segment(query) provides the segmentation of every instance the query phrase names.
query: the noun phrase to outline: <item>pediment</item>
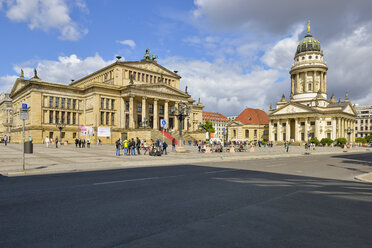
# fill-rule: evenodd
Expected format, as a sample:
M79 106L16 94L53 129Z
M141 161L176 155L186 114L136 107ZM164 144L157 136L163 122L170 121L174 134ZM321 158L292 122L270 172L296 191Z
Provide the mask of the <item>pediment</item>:
M134 63L126 64L129 66L135 68L149 71L165 75L173 77L178 77L180 76L174 73L162 66L154 62L149 62L145 61L145 62Z
M233 121L227 124L229 125L226 126L231 127L238 127L244 125L240 122L238 121Z
M18 78L14 84L12 89L11 91L11 95L12 95L18 91L22 88L27 84L27 82L23 80Z
M353 115L357 115L356 114L353 109L349 104L348 106L343 109L342 111L349 114Z
M136 93L147 94L152 95L150 94L157 95L161 95L174 96L184 98L190 98L191 96L184 92L173 87L163 84L158 83L160 84L155 84L147 85L149 84L143 85L139 85L127 86L125 91L128 91L132 93Z
M302 113L308 113L315 112L308 108L309 107L303 106L303 107L298 104L289 103L275 111L271 114L272 116L277 115L287 114Z

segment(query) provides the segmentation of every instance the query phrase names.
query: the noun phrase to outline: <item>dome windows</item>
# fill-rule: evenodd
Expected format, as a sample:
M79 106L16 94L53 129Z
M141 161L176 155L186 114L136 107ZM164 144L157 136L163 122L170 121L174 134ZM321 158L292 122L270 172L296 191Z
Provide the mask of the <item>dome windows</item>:
M309 56L309 59L312 59L312 56Z

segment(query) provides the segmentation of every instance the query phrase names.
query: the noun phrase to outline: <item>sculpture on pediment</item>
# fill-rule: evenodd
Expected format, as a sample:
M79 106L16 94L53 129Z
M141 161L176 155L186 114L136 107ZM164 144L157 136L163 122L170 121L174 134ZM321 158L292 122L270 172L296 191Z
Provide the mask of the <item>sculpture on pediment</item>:
M22 68L21 71L21 78L24 78L24 72Z
M185 93L188 94L188 86L185 86Z
M158 57L157 55L152 55L151 56L150 51L148 47L145 52L144 59L151 60L155 61Z

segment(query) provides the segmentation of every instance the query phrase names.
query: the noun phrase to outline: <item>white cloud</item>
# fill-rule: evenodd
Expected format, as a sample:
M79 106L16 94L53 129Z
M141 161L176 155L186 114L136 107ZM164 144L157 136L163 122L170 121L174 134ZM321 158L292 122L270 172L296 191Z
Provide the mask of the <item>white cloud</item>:
M135 48L136 44L133 40L123 40L121 41L117 41L115 42L119 43L123 45L126 45L132 48L132 49Z
M261 108L266 105L266 101L265 96L267 92L276 87L276 80L279 73L275 70L259 68L249 73L243 73L244 69L239 65L219 60L212 62L196 60L185 60L181 58L172 57L161 61L167 68L177 69L182 77L181 82L182 91L187 84L188 91L196 101L200 96L202 103L206 106L205 110L220 112L227 115L238 114L246 107Z
M55 29L59 30L60 34L59 38L63 40L78 40L89 31L81 28L74 22L69 15L70 11L66 2L66 0L7 0L5 2L7 7L6 10L6 15L10 20L18 22L27 22L30 29L40 29L46 32L51 29ZM84 8L84 1L78 1L80 9Z
M0 77L0 93L3 92L10 92L11 89L13 85L17 78L17 76L11 75L8 75Z
M28 65L32 62L28 62L22 63L29 66L15 65L14 69L18 74L22 68L24 71L25 77L29 78L33 77L33 69L36 68L38 72L38 76L44 81L62 83L66 84L70 83L72 79L76 80L85 76L114 62L116 60L106 61L101 57L97 54L91 57L87 57L83 59L74 54L68 56L60 56L57 61L49 60L43 60L35 62L34 67Z

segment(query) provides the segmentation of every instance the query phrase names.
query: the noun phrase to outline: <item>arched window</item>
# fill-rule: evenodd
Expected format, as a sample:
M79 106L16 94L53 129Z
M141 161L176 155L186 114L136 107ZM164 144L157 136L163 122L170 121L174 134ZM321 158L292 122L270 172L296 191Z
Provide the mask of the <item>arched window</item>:
M308 90L311 91L312 89L312 84L308 84Z
M249 138L249 130L245 130L245 138Z

